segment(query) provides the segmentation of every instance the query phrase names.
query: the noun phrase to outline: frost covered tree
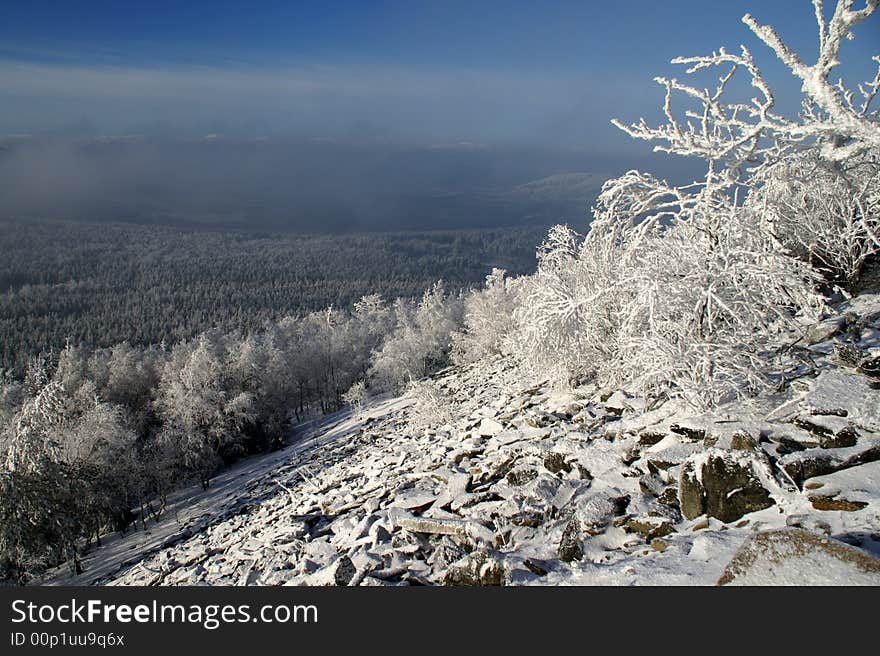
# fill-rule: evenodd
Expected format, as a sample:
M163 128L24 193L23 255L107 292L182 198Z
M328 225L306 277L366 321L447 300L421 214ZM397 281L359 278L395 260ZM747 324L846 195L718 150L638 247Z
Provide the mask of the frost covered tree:
M23 394L22 384L16 380L11 371L0 369L0 427L7 426L20 405L21 405ZM2 430L0 430L0 448L3 448L2 435Z
M44 371L33 380L43 380L43 387L32 390L11 422L6 449L2 485L12 490L0 503L0 558L9 567L23 571L64 559L70 561L73 572L78 570L77 543L79 538L98 534L104 522L127 512L138 492L133 485L137 469L133 461L135 435L125 425L118 407L99 401L92 382L84 381L69 394L62 379L68 370ZM11 526L9 522L21 522L23 526Z
M855 0L838 0L832 16L826 19L823 0L812 0L819 33L819 52L815 62L809 65L785 43L773 27L759 24L753 16L746 14L742 20L760 40L769 46L802 84L803 110L798 117L786 117L774 112L775 96L746 46L742 46L738 54L721 49L711 55L674 58L671 63L688 65L687 74L723 66L724 71L713 89L701 88L663 77L654 79L666 89L664 108L667 124L652 128L644 119L630 126L614 119L614 124L635 138L654 142L657 151L700 157L708 162L710 171L727 179L748 172L795 148L815 146L825 160L840 162L860 154L880 150L880 117L873 103L880 87L880 71L870 80L851 89L841 80L831 82L831 73L840 64L839 55L843 41L853 38L852 28L867 19L876 11L880 0L867 0L861 9L854 9ZM750 85L758 93L748 102L729 101L727 90L739 70L745 71ZM673 105L673 94L678 94L701 107L677 113ZM873 58L880 68L879 54Z
M461 363L473 362L489 356L510 354L511 344L511 336L516 326L514 314L519 298L518 294L522 283L521 279L513 279L506 277L506 270L493 268L492 272L487 275L483 289L472 290L464 300L462 330L453 334L453 356L456 362Z
M206 488L223 458L232 458L241 453L241 428L252 416L253 397L249 392L229 393L226 378L225 348L219 336L204 334L193 344L183 344L175 348L162 374L157 405L164 424L160 441L170 443L179 451L186 470L197 475L202 484Z
M595 374L598 362L615 357L616 313L617 302L615 284L620 270L612 252L603 251L606 241L591 238L588 245L580 235L567 226L554 226L538 251L538 266L535 274L525 282L521 301L514 313L518 327L515 337L518 355L530 373L566 383L578 378Z
M463 306L461 296L447 293L443 281L438 281L430 290L426 290L418 305L399 298L394 307L395 323L393 331L388 335L382 347L374 353L370 373L372 381L379 389L398 389L409 381L422 378L442 367L448 362L452 347L452 335L461 325Z
M851 92L842 82L829 82L843 40L850 37L850 29L876 11L877 1L869 0L863 9L854 10L852 0L841 0L827 21L821 0L813 1L820 35L820 52L816 63L808 65L787 47L776 32L747 15L743 20L801 80L805 99L802 115L792 119L775 113L773 93L747 48L735 54L722 50L707 56L674 59L694 74L720 66L724 70L714 89L701 88L672 79L656 78L666 88L665 124L654 128L642 120L632 125L613 123L635 138L655 142L655 150L702 158L707 166L705 178L680 188L634 170L605 184L596 204L590 232L582 239L566 228L554 228L539 254L539 265L518 315L524 361L535 369L568 376L594 375L600 383L626 386L641 393L681 395L700 406L766 385L767 343L806 320L815 319L822 306L812 265L818 257L851 275L873 248L876 188L873 169L854 165L874 158L880 138L877 110L870 107L880 85L880 76ZM841 184L800 199L797 191L782 193L778 182L784 163L812 158L823 162ZM810 240L831 239L833 253L812 250L813 258L795 259L791 222L815 222ZM756 94L749 103L729 99L729 88L738 72L743 70ZM811 211L809 219L793 216L786 204ZM686 98L685 110L675 110L674 96Z

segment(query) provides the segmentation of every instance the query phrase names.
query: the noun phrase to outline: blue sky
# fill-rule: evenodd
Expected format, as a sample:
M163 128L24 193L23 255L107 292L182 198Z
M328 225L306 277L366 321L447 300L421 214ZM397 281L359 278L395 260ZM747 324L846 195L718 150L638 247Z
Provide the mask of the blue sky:
M421 142L459 141L525 143L615 149L628 139L609 125L610 118L656 117L663 93L651 80L656 75L683 74L668 62L675 55L704 54L718 47L749 46L786 104L796 98L797 85L739 20L749 10L760 22L773 24L785 39L808 59L816 49L815 24L810 0L691 0L607 2L457 2L225 2L45 2L4 2L0 27L0 133L39 132L80 125L98 133L163 132L194 134L217 132L246 136L362 137ZM869 55L880 53L880 18L874 17L858 29L842 56L854 77L870 75Z

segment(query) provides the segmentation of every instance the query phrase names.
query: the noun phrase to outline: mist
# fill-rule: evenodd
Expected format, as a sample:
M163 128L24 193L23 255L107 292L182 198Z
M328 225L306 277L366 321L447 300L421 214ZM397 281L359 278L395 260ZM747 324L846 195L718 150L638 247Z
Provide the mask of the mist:
M11 138L0 141L0 215L80 220L322 231L357 230L475 228L509 225L541 225L559 222L586 225L589 206L604 180L634 166L632 157L598 156L588 151L534 146L455 144L404 145L375 140L283 139L241 139L212 135L198 139L163 137L91 137L59 135ZM675 179L688 176L688 162L657 158Z

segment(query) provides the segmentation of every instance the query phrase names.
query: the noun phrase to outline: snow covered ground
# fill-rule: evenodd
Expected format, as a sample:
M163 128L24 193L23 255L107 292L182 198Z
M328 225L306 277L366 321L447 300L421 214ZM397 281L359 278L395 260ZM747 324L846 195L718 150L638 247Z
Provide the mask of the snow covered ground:
M736 402L699 416L677 402L653 403L625 392L587 386L562 393L536 380L523 384L505 361L448 370L433 379L434 396L449 405L453 422L422 428L433 410L405 397L375 402L357 414L340 413L297 433L291 444L279 452L247 461L217 477L208 492L190 489L179 494L160 523L110 539L84 559L85 574L69 579L61 569L47 583L63 584L158 585L230 584L247 585L419 585L423 584L592 585L712 585L716 583L880 583L880 379L873 359L880 353L880 298L859 298L791 349L790 385L774 396Z

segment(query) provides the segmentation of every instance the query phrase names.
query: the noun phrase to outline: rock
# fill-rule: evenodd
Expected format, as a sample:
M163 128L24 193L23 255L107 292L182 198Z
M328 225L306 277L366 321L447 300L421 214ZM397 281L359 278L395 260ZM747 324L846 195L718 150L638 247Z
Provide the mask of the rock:
M653 475L658 475L662 472L666 471L676 466L678 463L673 461L660 459L661 458L649 458L647 461L647 465L649 472Z
M610 412L617 415L621 415L625 412L632 412L634 409L633 402L633 398L621 390L617 390L604 401L606 409Z
M357 570L351 559L347 556L343 555L326 567L313 574L310 580L310 584L318 586L348 586L357 573Z
M553 474L558 474L561 472L568 473L572 471L572 464L567 463L563 455L555 452L552 452L546 456L543 462L544 467Z
M855 346L846 344L834 344L833 348L835 356L840 363L850 366L855 367L867 357L867 352Z
M654 497L659 497L663 492L667 484L660 478L657 475L649 475L640 476L639 483L640 491L647 496Z
M761 481L770 478L767 465L751 453L710 449L704 453L693 456L684 463L679 483L679 498L682 514L689 520L705 514L726 523L734 521L749 513L769 507L775 503Z
M644 428L638 434L638 444L641 446L652 446L658 443L666 437L667 433L665 432L650 428Z
M702 443L696 442L680 442L681 438L677 436L671 436L670 441L665 440L654 447L650 447L643 457L643 461L647 466L648 471L664 480L669 480L668 471L678 465L682 464L690 457L706 450Z
M644 537L646 542L650 542L656 538L661 538L675 531L671 522L665 519L650 517L641 517L628 520L623 526L625 532L638 534Z
M579 523L578 527L580 531L592 536L602 533L614 518L624 514L631 498L618 490L605 490L582 498L578 499L575 510L575 516Z
M812 383L810 389L801 402L801 407L811 415L834 415L848 418L855 426L871 431L880 431L880 391L875 389L876 381L863 375L839 369L824 370Z
M707 517L695 523L691 528L691 531L694 532L707 529L710 527L710 523Z
M544 561L532 558L528 558L523 561L524 567L534 574L540 577L545 576L549 571L550 565Z
M454 472L446 475L446 492L450 497L455 498L468 492L468 490L472 482L472 477L470 473Z
M523 526L535 528L541 526L544 522L545 518L543 514L537 511L529 510L523 510L511 516L509 522L515 526Z
M802 340L807 346L811 346L826 341L839 333L843 329L846 324L844 317L836 317L836 318L815 324L807 329L804 334Z
M857 370L859 373L872 378L880 378L880 356L876 357L868 358L859 363Z
M494 544L495 536L491 530L474 520L446 518L435 518L404 516L398 516L395 521L399 527L416 534L447 535L466 540Z
M855 446L858 440L858 433L852 426L848 426L831 436L825 437L820 437L820 447L828 449L831 448L841 448Z
M831 449L811 449L788 454L779 459L778 464L795 483L800 486L806 479L830 474L863 464L870 463L880 460L880 439L862 440L854 446Z
M440 519L406 516L402 516L396 519L396 525L402 528L415 533L423 533L441 535L451 535L463 537L467 537L467 520Z
M757 448L758 444L757 440L751 435L742 431L738 431L731 436L730 444L732 450L752 450Z
M499 554L492 550L483 549L470 554L454 564L448 569L443 580L444 585L451 586L500 586L504 584L504 567Z
M880 489L880 461L875 461L805 481L803 487L813 507L818 510L854 512L875 504L876 490Z
M477 434L486 437L490 437L499 434L505 429L499 422L489 418L483 418L476 430Z
M676 423L670 424L670 431L690 441L704 441L707 434L705 429L700 427L688 426L684 424Z
M437 571L446 569L459 560L466 556L466 551L459 545L452 540L448 539L443 539L428 559L428 563Z
M508 472L506 479L511 486L523 486L534 480L538 477L538 471L534 469L521 469Z
M837 498L825 496L814 495L808 497L813 507L818 510L825 511L841 511L852 512L860 510L868 506L868 503L863 501L853 501L842 498Z
M516 456L510 456L500 463L489 473L488 478L490 480L497 480L506 477L508 473L512 470L516 462Z
M666 551L668 547L668 542L658 538L651 541L651 547L656 551L661 553Z
M811 433L817 437L821 448L839 448L855 446L858 440L858 432L846 419L835 416L801 416L794 418L793 424Z
M880 585L880 560L863 551L822 535L799 529L787 528L757 533L749 538L740 548L727 566L718 582L719 585L840 585L843 581L848 585Z
M581 535L580 525L577 518L572 518L563 531L561 539L557 549L557 554L560 560L567 562L578 561L583 558L583 552L580 545Z
M422 512L428 509L435 503L437 496L427 492L416 490L408 490L395 496L394 500L387 506L390 508L401 508L415 512Z
M567 506L572 500L572 499L588 490L590 486L590 482L579 479L570 479L562 482L559 486L551 502L552 506L556 509L559 510Z
M657 498L658 502L670 507L680 509L680 504L678 494L678 489L674 486L670 486L663 490L663 491Z
M786 526L805 529L815 533L820 532L828 536L832 533L831 525L810 515L792 515L786 518Z
M383 559L377 555L368 550L366 546L363 546L354 553L350 555L351 562L359 574L361 579L365 575L372 570L383 567ZM356 576L352 579L352 583L356 582L358 577Z
M369 536L374 547L384 543L390 542L392 537L391 534L382 522L376 522L370 526Z

